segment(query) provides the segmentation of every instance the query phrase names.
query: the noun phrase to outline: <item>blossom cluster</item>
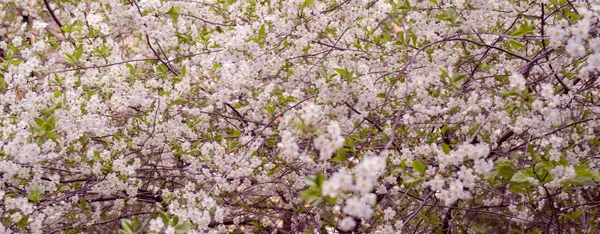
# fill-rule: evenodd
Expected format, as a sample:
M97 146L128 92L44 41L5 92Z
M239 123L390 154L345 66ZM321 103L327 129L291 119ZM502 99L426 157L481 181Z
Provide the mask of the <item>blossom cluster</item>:
M123 233L405 233L501 232L594 233L600 224L597 185L600 180L600 104L600 4L583 0L486 1L482 0L380 0L198 1L176 0L40 1L0 0L0 209L0 233L69 233L119 231Z

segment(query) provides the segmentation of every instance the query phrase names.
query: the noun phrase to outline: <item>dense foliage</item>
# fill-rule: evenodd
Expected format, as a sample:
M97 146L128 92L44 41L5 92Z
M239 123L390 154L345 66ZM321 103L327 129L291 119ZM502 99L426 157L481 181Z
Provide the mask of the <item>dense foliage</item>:
M0 7L0 233L148 233L514 233L597 233L600 228L600 150L600 2L594 0L157 0L1 0Z

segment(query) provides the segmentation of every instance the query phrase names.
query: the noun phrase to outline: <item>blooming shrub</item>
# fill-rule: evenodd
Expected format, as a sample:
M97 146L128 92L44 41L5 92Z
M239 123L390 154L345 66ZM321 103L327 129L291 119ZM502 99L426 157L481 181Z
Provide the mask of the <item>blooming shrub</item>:
M125 0L91 1L54 0L3 0L0 4L0 56L0 233L78 233L82 232L175 233L596 233L600 228L599 152L600 140L600 4L592 0L367 0L206 0Z

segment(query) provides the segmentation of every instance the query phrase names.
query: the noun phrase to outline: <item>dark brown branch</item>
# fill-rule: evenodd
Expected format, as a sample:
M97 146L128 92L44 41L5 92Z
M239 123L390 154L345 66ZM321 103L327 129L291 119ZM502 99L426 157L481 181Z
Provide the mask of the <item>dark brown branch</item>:
M193 15L182 13L181 16L184 16L189 17L194 19L199 20L207 24L216 25L226 27L232 27L237 25L235 24L227 24L215 22L209 21L207 20Z
M245 125L247 125L247 121L245 119L233 106L228 103L225 103L226 106L233 110L233 111Z
M146 40L149 47L154 54L161 63L172 73L176 76L179 76L177 72L176 73L167 62L163 61L160 56L157 52L153 47L151 43L148 35L146 35Z
M352 0L347 0L333 7L326 10L319 12L322 14L326 14L333 11L337 10L337 9L342 7L344 5L350 2Z
M505 132L496 142L498 146L499 146L506 141L512 136L514 135L514 132L511 130L509 130Z
M45 3L46 8L50 14L57 25L62 28L63 25L62 24L54 13L54 10L52 10L48 1L49 0L44 0L44 5Z

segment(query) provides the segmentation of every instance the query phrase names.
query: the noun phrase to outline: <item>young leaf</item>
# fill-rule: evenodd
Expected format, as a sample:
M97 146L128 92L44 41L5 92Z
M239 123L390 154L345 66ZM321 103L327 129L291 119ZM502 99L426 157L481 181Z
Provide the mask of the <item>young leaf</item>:
M509 34L513 36L521 37L533 31L535 27L535 24L532 22L530 25L527 21L523 23L522 23L519 28L510 33Z
M442 143L442 149L445 154L449 154L451 152L451 148L445 143Z
M32 191L32 193L26 196L28 200L29 200L35 203L39 203L40 198L41 196L41 192L39 188L37 187L35 187Z
M334 72L335 71L343 77L347 77L348 75L349 74L347 69L343 68L333 68Z
M305 0L303 4L302 5L303 8L310 6L313 2L314 4L314 0Z
M181 7L177 6L172 6L167 13L171 18L172 18L173 22L177 22L179 15L180 17L179 8Z
M427 167L428 166L418 160L413 160L412 165L413 169L421 174L424 174Z
M84 47L80 46L75 50L74 55L74 60L77 61L80 59L83 54L83 48Z
M132 222L128 219L122 219L121 222L121 233L126 234L135 234Z
M188 233L189 229L190 229L190 225L186 222L184 223L182 223L175 226L175 231L177 234L181 234Z
M262 24L260 28L259 29L258 35L260 39L262 39L266 38L266 31L265 24Z
M570 184L587 186L596 186L597 184L591 178L582 176L577 176L575 177L570 179L565 183Z
M337 150L335 158L334 156L331 161L339 163L345 162L347 158L346 156L346 152L350 151L349 149L345 148L339 148L341 149Z
M512 176L510 181L513 182L520 183L529 182L528 178L530 177L524 173L525 172L519 171Z

